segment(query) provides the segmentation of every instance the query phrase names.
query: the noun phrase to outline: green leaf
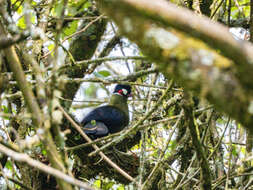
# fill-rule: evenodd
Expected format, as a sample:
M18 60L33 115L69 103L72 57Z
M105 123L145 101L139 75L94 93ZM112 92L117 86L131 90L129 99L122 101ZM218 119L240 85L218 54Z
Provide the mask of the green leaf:
M71 25L70 23L69 26L64 29L64 34L67 36L71 35L76 32L76 31L78 27L78 21L77 20L72 22L71 21Z
M53 51L55 47L55 45L53 44L49 44L51 45L47 45L49 46L47 47L49 51L50 52L52 53L50 53L53 57L54 55L54 51Z
M89 1L88 1L84 4L83 8L87 8L86 9L92 6L91 2Z
M79 140L81 138L80 135L78 135L74 137L75 140Z
M31 5L36 6L38 3L36 1L32 1Z
M42 153L45 157L47 154L46 150L44 149L43 148Z
M112 74L110 72L106 70L101 70L103 71L95 72L94 73L94 74L96 77L103 78L110 76Z
M23 13L23 6L20 6L20 3L17 3L16 8L18 7L17 13L20 15Z
M103 189L105 190L110 190L114 184L113 182L109 182L107 183L103 186Z
M237 156L238 154L235 146L233 144L232 149L232 155Z
M177 144L178 143L174 140L172 140L171 145L171 150L174 150L176 148Z
M22 17L18 20L17 26L21 28L22 29L26 29L26 26L24 16Z
M2 108L3 112L5 113L9 113L9 110L7 106L3 105Z
M121 185L116 189L119 190L125 190L124 186L122 185Z
M11 113L10 112L7 106L3 105L2 104L2 109L5 114ZM7 120L11 118L8 117L2 117Z
M31 20L31 23L34 24L35 24L36 20L36 18L34 14L31 14L31 18L30 16Z
M12 166L13 166L12 162L9 160L8 160L5 165L6 168L10 170L12 170Z
M64 2L61 1L57 2L57 3L53 9L52 9L54 14L53 15L59 18L60 18L63 8L63 3Z
M246 152L246 148L245 147L241 147L241 151L245 156Z
M101 180L96 180L93 184L95 185L93 186L100 188L101 186Z
M105 70L101 71L98 72L98 73L103 76L106 77L110 76L111 74L109 71Z
M15 189L17 190L18 189L22 189L20 188L22 187L17 184L15 184Z
M89 36L90 40L94 40L98 37L95 35L91 35Z
M53 45L55 44L51 44L48 46L48 50L51 51L53 50L55 46Z
M87 95L89 97L96 97L96 94L97 88L94 84L90 84L88 88L85 89L85 95Z

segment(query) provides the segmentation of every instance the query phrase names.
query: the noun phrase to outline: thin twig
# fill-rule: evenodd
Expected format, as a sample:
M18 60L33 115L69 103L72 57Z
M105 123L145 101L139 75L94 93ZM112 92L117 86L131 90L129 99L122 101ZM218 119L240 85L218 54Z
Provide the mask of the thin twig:
M230 127L229 132L229 151L228 155L229 153L228 166L228 170L226 175L227 175L226 179L225 188L227 190L229 185L229 178L231 171L231 167L232 153L232 149L233 151L232 146L232 141L231 137L232 133L232 127ZM230 119L229 117L228 122L229 124Z
M154 176L154 175L156 172L160 167L164 161L166 157L164 156L166 151L168 148L169 144L171 141L173 135L179 124L181 119L182 119L183 114L182 110L181 112L178 119L172 128L173 130L170 134L164 147L161 154L160 155L158 160L156 164L149 175L145 181L142 185L141 190L145 190L147 185L150 185L148 184L152 183L152 179Z
M59 67L59 69L63 69L74 66L80 66L85 65L85 66L92 63L96 63L109 61L124 60L132 59L135 60L145 60L146 58L147 57L139 56L114 56L112 57L107 57L92 59L88 60L76 61L76 64L70 64L72 63L66 64L65 64ZM51 68L52 67L47 68L50 70Z
M173 168L169 165L168 166L169 170L170 169L176 173L180 175L184 176L184 173L182 173ZM193 177L195 176L187 177L189 176L185 176L189 179L187 180L197 182L199 181L195 178Z
M184 101L182 106L184 110L185 118L185 123L188 127L190 132L193 146L196 152L198 161L201 168L201 178L200 176L201 184L202 188L206 190L211 190L211 178L210 167L208 161L206 157L206 153L204 149L203 150L203 146L200 141L197 132L197 126L194 120L193 104L191 102L191 96L187 93L185 93L184 96Z
M69 79L71 78L64 79L66 80L75 82L79 83L86 82L101 83L106 84L119 83L119 81L125 81L121 83L127 84L133 86L133 85L145 87L160 89L166 89L166 87L162 86L154 85L144 84L136 82L129 82L124 79L128 77L126 77L122 78L117 77L113 78L104 79L96 78L89 78L85 79L81 78ZM170 90L182 92L183 90L179 88L173 88Z
M90 146L94 144L97 144L105 140L107 140L113 137L120 135L121 132L117 132L119 133L110 134L109 136L102 137L91 142L86 143L75 146L69 147L65 147L65 150L68 151L74 150L81 149L85 147Z
M253 174L252 172L246 173L236 172L232 174L229 176L229 179L232 179L236 177L247 176L252 176ZM214 190L221 184L226 180L227 176L225 176L215 184L213 185L212 190Z
M208 156L207 160L209 160L214 154L217 150L221 143L227 129L229 125L229 119L224 130L217 144L214 148L213 152ZM197 175L200 170L200 166L197 170L191 177L178 187L179 188L183 187L184 185L188 183L191 179Z
M147 132L147 128L144 128L141 132L141 146L140 161L139 172L139 176L138 189L142 190L142 185L144 178L145 171L146 155L147 150L146 149ZM148 93L147 98L148 100L146 106L146 111L145 113L147 114L151 107L152 101L151 102L152 96L152 89L148 89ZM151 75L151 80L152 80L151 84L155 84L157 80L157 75L153 75L152 77ZM123 51L122 49L122 53L124 53ZM126 63L127 65L129 64L127 63ZM130 73L130 70L129 71Z
M213 12L210 18L212 19L218 10L221 6L223 4L224 0L222 0L217 7Z
M185 178L188 178L188 176L190 172L189 172L192 166L192 165L194 162L196 158L196 152L195 152L189 165L186 171L185 173L184 171L184 174L182 178L177 186L175 190L181 189L179 188L182 183L184 182Z
M94 23L103 17L104 17L104 14L102 14L96 18L89 23L82 29L69 36L66 37L62 42L62 43L71 38L79 34L84 32L85 31Z

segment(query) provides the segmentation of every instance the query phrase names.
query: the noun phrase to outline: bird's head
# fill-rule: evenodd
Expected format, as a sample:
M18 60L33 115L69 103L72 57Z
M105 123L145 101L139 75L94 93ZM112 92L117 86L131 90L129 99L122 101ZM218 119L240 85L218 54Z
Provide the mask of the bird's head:
M121 96L128 97L132 96L131 95L131 86L129 85L117 84L115 88L113 94L117 94Z

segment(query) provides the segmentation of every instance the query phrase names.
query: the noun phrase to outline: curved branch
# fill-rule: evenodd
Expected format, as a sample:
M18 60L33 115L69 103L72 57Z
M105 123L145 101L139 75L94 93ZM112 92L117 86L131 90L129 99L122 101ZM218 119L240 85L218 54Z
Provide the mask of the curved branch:
M235 62L236 75L245 86L250 93L253 93L253 85L252 81L253 71L253 53L252 55L253 48L250 43L235 40L232 35L228 32L228 28L218 23L212 21L206 17L201 17L195 14L191 11L185 8L181 8L164 0L158 0L154 1L150 0L137 0L139 1L131 0L97 0L107 13L109 15L114 19L122 22L123 27L134 28L131 25L131 21L126 19L132 16L139 18L145 19L145 21L150 20L166 27L170 26L191 36L201 40L214 48L220 50L221 54L222 54ZM127 17L123 20L122 16ZM135 27L134 31L139 29Z

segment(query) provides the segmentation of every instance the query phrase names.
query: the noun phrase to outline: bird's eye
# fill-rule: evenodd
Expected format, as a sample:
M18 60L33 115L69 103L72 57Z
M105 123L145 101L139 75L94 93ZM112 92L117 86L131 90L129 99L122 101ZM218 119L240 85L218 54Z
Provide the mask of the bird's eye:
M126 95L128 94L126 93L128 93L126 89L122 89L123 94Z

